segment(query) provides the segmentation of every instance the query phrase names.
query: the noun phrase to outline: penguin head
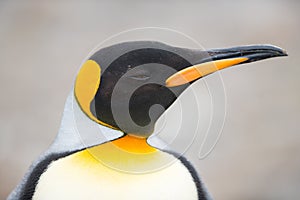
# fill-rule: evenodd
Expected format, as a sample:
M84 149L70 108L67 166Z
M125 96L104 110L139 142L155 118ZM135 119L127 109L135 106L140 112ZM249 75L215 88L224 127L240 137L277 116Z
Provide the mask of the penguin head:
M149 41L136 41L117 44L112 46L101 49L92 55L82 66L75 81L74 92L77 102L84 113L92 120L100 124L111 128L120 130L125 133L139 137L146 137L150 136L154 129L155 122L176 100L180 94L189 87L191 83L200 79L207 75L224 68L239 64L247 63L268 58L287 55L285 51L277 47L269 45L254 45L204 51L202 50L182 48L170 46L159 42Z

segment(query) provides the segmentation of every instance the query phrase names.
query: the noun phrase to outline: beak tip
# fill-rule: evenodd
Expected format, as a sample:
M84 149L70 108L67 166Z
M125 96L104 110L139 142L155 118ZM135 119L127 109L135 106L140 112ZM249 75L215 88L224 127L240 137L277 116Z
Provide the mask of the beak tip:
M288 56L288 54L287 50L283 49L282 50L282 56Z
M266 45L264 46L269 46L271 51L272 50L275 52L277 52L277 55L280 56L288 56L288 54L287 50L286 50L274 45Z

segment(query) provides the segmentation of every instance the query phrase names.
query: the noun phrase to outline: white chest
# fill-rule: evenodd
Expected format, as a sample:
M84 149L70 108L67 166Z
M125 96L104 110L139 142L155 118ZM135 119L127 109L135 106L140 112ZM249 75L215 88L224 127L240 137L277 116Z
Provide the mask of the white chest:
M197 198L197 192L196 187L190 174L183 164L178 160L170 165L156 171L150 172L143 172L136 174L118 171L101 163L86 151L83 151L58 160L52 163L42 175L36 188L33 198L35 200L77 200L87 199L92 200L101 199L132 200L139 199L147 200L186 199L192 200ZM164 157L173 157L166 153L158 152ZM138 167L140 161L136 161Z

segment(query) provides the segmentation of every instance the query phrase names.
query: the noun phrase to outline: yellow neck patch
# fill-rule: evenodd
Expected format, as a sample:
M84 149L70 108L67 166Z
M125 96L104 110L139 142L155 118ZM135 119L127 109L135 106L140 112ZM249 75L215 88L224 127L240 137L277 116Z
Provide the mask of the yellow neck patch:
M112 141L111 143L121 149L126 151L130 153L151 153L156 151L158 150L148 144L146 138L141 138L129 135L127 135L119 139Z
M159 169L160 168L171 162L170 159L163 156L161 151L160 151L155 148L148 145L146 139L138 138L133 136L125 135L124 137L95 146L82 151L87 153L81 153L79 152L81 160L85 163L92 157L103 165L116 170L131 173L143 173Z

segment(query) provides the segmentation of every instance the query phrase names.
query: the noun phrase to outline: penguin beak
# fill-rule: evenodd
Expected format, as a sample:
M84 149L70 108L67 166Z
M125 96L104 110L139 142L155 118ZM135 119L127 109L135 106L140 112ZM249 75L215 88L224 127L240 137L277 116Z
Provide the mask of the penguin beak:
M278 47L270 45L251 45L249 46L244 46L222 49L218 49L210 50L206 51L208 57L200 60L197 64L188 67L183 69L172 75L167 79L165 83L167 87L173 87L178 86L189 83L219 70L227 68L235 65L253 62L273 57L283 56L287 56L287 52L284 50Z

